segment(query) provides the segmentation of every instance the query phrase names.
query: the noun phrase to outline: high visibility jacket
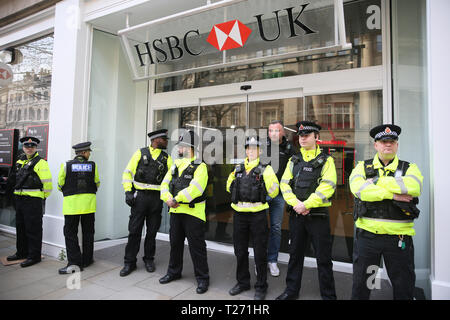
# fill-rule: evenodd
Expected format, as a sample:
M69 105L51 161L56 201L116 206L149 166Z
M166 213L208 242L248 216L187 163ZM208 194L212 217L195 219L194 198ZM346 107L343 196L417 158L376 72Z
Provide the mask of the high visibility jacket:
M268 194L271 198L275 198L279 193L279 183L276 175L273 169L270 165L266 165L262 175L264 182L264 186ZM260 201L258 202L246 202L240 201L236 204L232 202L231 207L238 212L258 212L269 208L268 203ZM248 158L246 158L244 163L244 167L247 175L255 168L259 165L260 159L258 158L250 162ZM230 174L227 180L226 188L227 192L231 192L231 187L232 183L236 181L236 168Z
M87 214L96 212L96 193L78 193L72 195L64 196L63 205L63 214L68 215ZM62 192L67 181L66 180L67 171L66 164L68 163L62 163L60 169L58 176L58 190ZM100 186L100 181L98 171L98 167L99 166L95 165L94 182L97 188ZM80 157L76 157L76 159L80 159L80 163L84 162Z
M336 189L337 175L333 158L329 156L322 168L317 187L309 196L307 199L303 201L306 209L310 209L324 207L328 207L332 204L330 200ZM300 203L301 200L298 199L292 189L290 183L293 178L294 164L291 157L288 162L287 166L280 183L280 189L287 204L293 207ZM316 158L321 152L320 148L318 145L315 150L307 150L303 148L300 149L301 155L305 162L310 162Z
M44 159L40 159L36 164L33 169L34 173L32 174L36 175L42 185L42 187L34 189L28 188L22 188L14 190L14 194L22 196L38 197L39 198L46 199L50 194L52 190L52 179L50 170L48 164ZM19 159L16 163L16 167L18 171L25 170L25 166L33 159L38 156L38 153L36 152L31 159Z
M123 187L125 192L132 191L133 187L137 190L155 190L160 191L160 184L154 183L150 183L142 182L136 175L137 170L140 165L141 159L142 157L141 148L134 153L127 166L123 173L122 180ZM164 177L168 170L173 164L172 158L168 155L160 149L155 148L148 146L152 159L153 160L149 159L149 161L154 161L158 160L158 163L162 170L156 174L160 181ZM163 156L161 158L160 156L162 152L163 152Z
M181 190L176 194L171 194L169 185L173 178L173 173L176 167L178 171L178 176L182 176L185 169L192 165L196 158L194 157L190 159L188 158L177 159L168 171L161 184L161 194L160 198L165 202L173 198L180 204L178 208L170 208L169 213L180 213L189 214L201 220L206 221L205 213L206 201L202 201L194 204L193 208L189 206L189 203L199 197L202 197L205 191L208 181L208 170L206 164L202 162L197 166L187 187Z
M399 161L397 156L386 166L380 161L377 153L373 159L373 168L378 171L379 177L375 184L371 181L367 181L364 166L364 161L360 161L353 170L350 176L350 189L354 196L363 201L370 202L388 200L392 200L394 193L399 194L407 194L417 198L421 193L423 182L423 177L418 167L414 164L410 164L405 176L400 177L388 176L390 173L394 173L397 169ZM396 221L361 217L356 220L356 227L378 234L405 235L415 235L414 224L412 220L400 220Z

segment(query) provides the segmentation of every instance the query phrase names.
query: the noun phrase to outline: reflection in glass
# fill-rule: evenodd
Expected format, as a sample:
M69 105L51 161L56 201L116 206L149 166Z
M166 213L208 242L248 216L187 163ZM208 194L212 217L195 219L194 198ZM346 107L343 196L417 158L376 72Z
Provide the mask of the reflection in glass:
M32 126L48 125L48 117L41 119L41 113L48 115L50 103L50 98L49 94L51 88L53 39L53 34L15 47L21 54L21 58L18 63L11 65L13 73L13 82L4 87L0 88L0 129L18 129L20 137L26 136L27 127ZM0 224L11 226L15 227L15 211L11 204L10 199L4 194L5 190L6 182L4 178L8 177L11 165L0 165ZM17 150L12 154L17 155L23 151L20 143Z
M248 81L315 73L374 66L382 64L381 16L377 13L381 11L381 0L357 0L355 1L345 1L344 10L347 42L352 43L352 49L343 51L312 55L275 61L250 64L211 71L207 71L156 80L155 93L185 89ZM287 52L292 46L280 44L277 49L269 49L263 46L266 45L260 41L259 43L250 43L242 48L228 50L228 56L243 59L257 56L263 56L266 52L279 53ZM246 50L249 45L259 49ZM331 45L331 43L321 43L322 46ZM174 65L171 69L178 69ZM375 12L370 14L367 12Z
M373 146L369 134L369 130L376 125L382 123L382 91L365 91L359 92L306 97L306 119L316 122L322 126L319 143L322 149L333 157L337 173L337 188L335 194L331 200L333 204L330 208L330 225L333 238L333 260L351 262L353 247L353 206L354 200L349 188L349 176L357 161L373 157Z

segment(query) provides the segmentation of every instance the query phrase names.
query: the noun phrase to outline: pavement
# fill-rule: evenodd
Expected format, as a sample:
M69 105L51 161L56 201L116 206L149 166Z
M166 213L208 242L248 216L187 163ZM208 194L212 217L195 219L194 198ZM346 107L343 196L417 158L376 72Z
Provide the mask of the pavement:
M200 295L196 293L196 281L194 276L192 263L187 245L184 252L184 267L181 279L162 285L157 281L166 273L169 257L170 247L168 242L157 240L156 258L155 259L156 271L152 273L146 272L142 259L143 252L142 247L138 255L137 270L126 277L120 277L119 273L122 267L125 244L94 251L94 263L81 272L70 275L59 275L57 270L68 263L46 255L42 262L27 268L22 268L19 264L7 266L0 264L0 300L253 300L254 288L239 295L233 296L228 295L229 289L235 285L236 260L234 255L226 253L208 250L208 261L210 273L210 287L206 293ZM317 269L304 267L303 277L299 300L320 300ZM273 300L284 291L287 265L279 263L280 277L272 277L268 272L268 282L269 286L266 299ZM352 275L347 273L334 272L336 289L338 300L349 300L351 296ZM5 233L0 233L0 256L7 256L15 253L15 237ZM392 300L392 289L388 281L381 279L381 289L373 290L371 300ZM254 259L250 258L252 286L255 282L254 267Z

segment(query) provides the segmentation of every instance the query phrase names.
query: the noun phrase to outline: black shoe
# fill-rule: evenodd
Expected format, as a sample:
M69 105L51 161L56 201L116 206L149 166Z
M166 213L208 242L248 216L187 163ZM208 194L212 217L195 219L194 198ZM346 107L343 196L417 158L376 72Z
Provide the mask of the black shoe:
M236 284L233 288L229 290L229 294L233 296L241 293L250 289L250 286L247 287L243 286L239 285L241 284Z
M71 274L76 272L80 272L84 270L77 265L69 265L65 267L58 270L58 273L61 274Z
M121 271L120 272L120 276L123 277L128 275L137 268L135 264L125 264Z
M255 291L254 300L265 300L266 295L266 291L264 290L265 291L259 290L257 290Z
M206 292L207 292L209 285L209 283L204 281L203 281L199 283L198 284L198 288L197 286L196 293L198 294L202 294Z
M170 282L181 278L181 276L177 276L169 274L166 274L166 275L159 279L160 284L166 284Z
M24 256L21 256L16 253L17 254L12 255L7 257L7 261L13 261L25 259L28 257Z
M23 268L31 266L40 262L41 262L41 259L34 259L28 258L28 259L20 264L21 267Z
M147 271L147 272L151 273L155 271L155 266L154 261L147 261L149 262L145 262L145 267Z
M290 294L286 292L284 292L274 300L297 300L299 296L298 294Z

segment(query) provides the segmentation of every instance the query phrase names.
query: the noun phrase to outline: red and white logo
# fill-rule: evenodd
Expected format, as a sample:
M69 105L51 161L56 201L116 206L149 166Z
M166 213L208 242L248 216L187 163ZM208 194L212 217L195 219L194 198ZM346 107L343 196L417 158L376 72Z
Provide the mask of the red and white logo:
M211 31L206 40L212 45L216 48L221 51L242 47L247 40L252 30L238 20L232 20L224 23L214 25Z
M385 128L385 133L391 133L391 129L388 127Z

